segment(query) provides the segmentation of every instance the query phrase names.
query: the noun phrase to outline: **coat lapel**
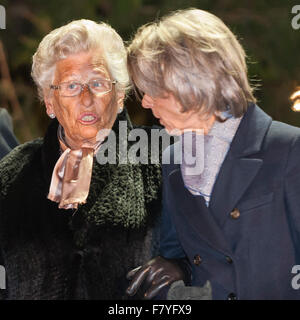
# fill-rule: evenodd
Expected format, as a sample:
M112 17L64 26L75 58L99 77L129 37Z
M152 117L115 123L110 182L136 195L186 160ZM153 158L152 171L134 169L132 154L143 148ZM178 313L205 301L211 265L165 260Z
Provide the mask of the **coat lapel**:
M248 110L244 116L236 133L218 175L212 191L211 199L209 208L221 227L222 227L228 215L234 208L245 192L257 174L263 163L263 160L259 154L261 149L263 140L270 126L272 119L258 107L254 104L249 106Z
M201 196L194 196L188 191L184 185L179 164L177 165L174 170L170 173L168 177L170 189L170 201L175 204L176 210L174 210L175 219L181 224L183 219L185 224L188 224L187 228L190 230L194 230L195 235L200 237L203 240L211 247L225 254L230 255L231 251L219 227L216 223L213 217L206 206L204 198Z
M227 157L222 167L215 184L213 191L209 208L221 227L222 227L228 215L233 209L245 192L260 168L263 162L261 159L252 159L242 158L238 159Z

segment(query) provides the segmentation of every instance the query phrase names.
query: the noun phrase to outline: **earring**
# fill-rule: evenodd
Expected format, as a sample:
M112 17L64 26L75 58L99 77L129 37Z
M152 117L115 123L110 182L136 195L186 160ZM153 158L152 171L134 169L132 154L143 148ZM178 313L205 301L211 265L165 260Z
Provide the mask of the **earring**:
M49 117L52 119L56 118L55 117L55 115L56 114L53 113L49 114Z
M119 115L123 110L123 107L120 107L118 111Z

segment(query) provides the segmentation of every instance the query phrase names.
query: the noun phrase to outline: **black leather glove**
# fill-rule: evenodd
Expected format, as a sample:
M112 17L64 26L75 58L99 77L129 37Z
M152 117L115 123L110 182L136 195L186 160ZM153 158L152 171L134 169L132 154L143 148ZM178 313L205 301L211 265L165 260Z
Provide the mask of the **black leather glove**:
M185 284L189 284L190 274L190 269L188 265L185 261L185 259L167 259L160 256L157 256L142 266L140 266L130 271L127 275L127 279L132 280L126 292L130 297L136 294L138 290L140 291L142 290L143 297L146 299L151 299L157 295L163 288L170 285L174 282L180 280L184 280Z

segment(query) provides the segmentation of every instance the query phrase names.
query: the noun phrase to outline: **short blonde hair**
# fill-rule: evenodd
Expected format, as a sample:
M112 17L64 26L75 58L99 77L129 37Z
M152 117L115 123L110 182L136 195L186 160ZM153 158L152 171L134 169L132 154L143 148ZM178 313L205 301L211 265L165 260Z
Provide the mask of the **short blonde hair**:
M31 74L37 86L40 99L43 100L44 96L44 90L48 89L54 77L56 62L67 57L72 54L96 49L100 49L107 66L109 72L112 78L117 81L116 87L116 91L126 91L129 87L129 77L126 62L126 50L123 41L116 31L110 26L104 22L99 23L89 20L82 19L73 21L68 24L54 30L44 37L33 57L32 71Z
M219 18L206 11L191 8L191 9L177 11L155 22L147 24L139 28L136 34L128 47L128 70L137 89L154 97L162 97L164 93L172 93L181 104L184 111L195 109L204 114L211 114L229 109L234 116L238 117L245 113L248 103L256 101L253 95L253 90L248 81L244 50L234 35Z

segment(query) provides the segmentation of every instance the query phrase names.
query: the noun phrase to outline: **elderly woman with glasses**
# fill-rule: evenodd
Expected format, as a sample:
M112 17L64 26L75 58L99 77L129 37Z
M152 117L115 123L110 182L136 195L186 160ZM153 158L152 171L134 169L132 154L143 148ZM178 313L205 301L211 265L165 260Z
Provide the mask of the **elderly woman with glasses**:
M1 290L1 294L8 299L126 299L125 290L127 284L126 273L137 264L141 264L152 256L155 245L152 228L160 211L160 166L156 164L119 163L118 156L114 163L99 164L98 153L108 142L111 131L116 135L116 151L127 142L128 148L134 143L126 141L127 135L119 136L119 124L123 121L128 131L133 128L123 103L129 82L126 64L126 51L120 37L108 24L79 19L53 31L43 39L33 57L32 74L41 99L45 103L47 115L52 119L44 138L40 138L19 146L0 162L0 264L6 268L6 290Z

